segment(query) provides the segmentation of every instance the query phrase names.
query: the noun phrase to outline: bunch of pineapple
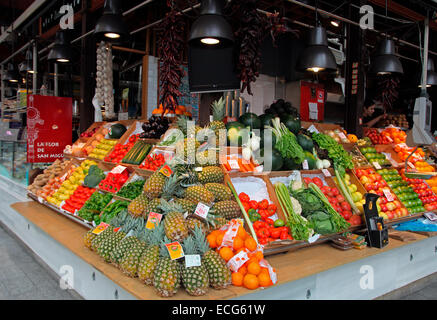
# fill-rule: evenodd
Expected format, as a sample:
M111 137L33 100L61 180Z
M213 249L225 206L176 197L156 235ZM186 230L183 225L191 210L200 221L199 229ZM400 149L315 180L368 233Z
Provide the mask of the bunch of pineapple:
M216 289L223 289L228 287L231 283L231 270L227 267L226 262L216 251L210 249L208 241L207 241L204 233L197 227L194 231L194 238L198 251L201 255L202 261L208 273L210 286Z
M147 248L147 243L149 235L149 232L143 229L143 231L138 233L135 238L133 245L129 249L123 256L119 264L120 268L124 273L130 277L135 277L137 276L139 261L142 254Z
M189 295L196 296L201 296L207 294L209 285L209 276L205 264L201 263L201 265L199 266L186 267L186 263L181 263L181 277L182 283L186 291ZM201 253L198 248L199 246L191 235L183 243L183 249L185 255L196 255ZM196 228L197 232L201 232L200 230Z
M137 217L144 216L147 207L149 203L149 199L145 193L143 192L129 204L128 209L129 213L134 217Z
M176 294L180 286L180 281L181 273L179 263L177 260L171 260L169 253L165 244L171 243L171 240L165 238L160 244L160 256L157 264L154 271L153 278L153 285L156 290L158 295L162 297L170 297Z
M143 218L138 218L134 220L133 226L128 233L125 238L123 238L111 252L110 255L110 262L117 267L119 267L122 260L125 255L133 246L138 240L137 236L141 235L144 230L145 226L145 222Z
M137 271L139 279L147 285L152 285L154 272L158 263L160 255L160 244L164 237L164 229L163 224L158 224L151 232L149 235L148 244L149 245L143 252L139 259Z
M170 203L162 199L160 207L163 212L165 216L163 222L165 234L167 238L173 241L180 241L184 239L188 236L189 231L185 220L183 210L181 206L174 202Z

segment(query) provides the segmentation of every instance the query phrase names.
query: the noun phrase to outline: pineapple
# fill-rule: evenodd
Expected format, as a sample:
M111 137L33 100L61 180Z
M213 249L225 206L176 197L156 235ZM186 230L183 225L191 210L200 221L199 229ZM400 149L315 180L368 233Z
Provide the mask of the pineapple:
M154 272L153 280L153 284L159 296L164 297L170 297L176 294L180 286L180 269L179 262L175 260L171 260L167 248L164 244L170 243L169 239L165 238L160 244L160 258Z
M164 222L164 228L166 237L173 241L180 241L184 239L188 236L188 229L184 217L183 210L181 206L174 203L170 203L162 199L160 207L165 215Z
M194 233L193 232L196 227L201 228L203 232L208 232L209 229L205 222L204 222L196 217L197 216L190 216L186 218L186 224L188 229L190 233Z
M84 243L84 244L87 248L91 249L91 245L93 240L95 239L97 235L93 233L93 230L95 229L91 229L85 234L83 239Z
M226 127L224 122L223 121L225 117L226 110L225 109L225 101L222 96L218 101L214 101L212 104L213 118L213 122L210 123L209 128L214 131L216 138L216 144L217 146L221 144L222 145L226 144Z
M93 239L91 243L91 248L93 251L97 251L101 243L112 234L113 234L114 227L112 226L108 226L108 227Z
M214 230L220 229L221 228L227 224L228 224L229 220L226 220L228 219L222 217L218 217L214 216L213 220L212 218L210 224L212 225ZM211 217L214 215L210 215Z
M139 218L134 220L131 228L129 225L130 231L128 234L123 240L119 242L115 249L110 253L110 260L113 265L119 267L120 262L124 256L126 252L128 252L131 247L136 243L137 239L134 235L140 235L138 234L144 231L145 225L144 219Z
M178 116L177 123L179 130L181 130L184 135L184 137L195 137L200 130L202 130L203 129L199 126L195 125L195 122L189 119L187 116L184 115ZM189 123L189 121L192 121L192 123Z
M190 295L195 296L201 296L206 294L208 290L209 284L209 279L208 272L204 264L197 266L187 268L185 264L181 264L181 277L182 283L185 288L186 292ZM199 252L195 242L192 236L189 236L183 243L184 254L192 255L199 254ZM198 228L196 228L195 232L203 232Z
M224 174L221 168L216 166L207 166L209 167L204 167L201 171L197 173L198 181L203 184L210 183L222 183L224 179Z
M149 239L149 245L146 249L142 254L139 260L138 269L138 278L142 281L147 285L153 285L153 279L154 271L159 260L160 244L164 236L164 231L163 224L160 224L155 227L150 234Z
M193 137L189 137L191 138L186 138L183 140L178 141L176 144L176 154L180 157L187 161L188 161L189 164L194 164L196 159L196 151L199 147L200 146L200 142L195 138Z
M231 284L231 270L227 267L226 262L216 251L210 249L209 244L201 230L197 228L194 233L194 238L196 242L197 247L202 256L202 262L205 266L208 272L210 285L215 289L223 289L227 287Z
M110 253L115 249L119 242L123 240L126 235L126 233L130 228L132 226L132 222L133 218L129 216L126 210L124 210L117 216L111 220L111 224L112 224L116 227L120 227L119 231L113 233L108 237L102 241L97 251L98 255L102 257L106 262L110 262Z
M137 239L134 243L124 255L120 263L120 268L124 273L130 277L136 277L138 270L139 260L142 254L146 249L147 246L146 243L148 236L145 230L138 235Z
M145 212L145 208L147 207L149 203L149 199L145 193L142 193L129 204L128 209L129 213L134 217L138 217L143 216Z
M236 202L232 200L223 200L225 201L220 201L215 203L211 209L210 213L216 215L223 217L227 219L232 219L236 218L241 217L241 210L237 202Z
M213 193L215 197L215 201L231 200L233 196L231 191L230 188L223 184L219 183L208 183L204 185L205 188Z
M188 214L192 214L195 211L197 204L189 200L185 199L175 199L175 203L181 206L183 211L184 212L188 212Z
M215 199L214 194L201 185L197 185L197 186L188 187L186 190L186 199L191 201L195 203L201 202L207 205L210 205Z
M147 218L147 217L150 212L161 213L162 211L159 207L161 202L161 198L156 198L149 201L145 208L145 218Z
M144 194L151 200L152 199L157 198L161 195L166 181L166 177L161 173L157 170L148 178L144 185L143 190Z
M196 156L196 161L195 166L197 167L201 167L214 166L219 164L219 153L214 149L211 149L203 151L197 153ZM212 155L210 154L213 153Z

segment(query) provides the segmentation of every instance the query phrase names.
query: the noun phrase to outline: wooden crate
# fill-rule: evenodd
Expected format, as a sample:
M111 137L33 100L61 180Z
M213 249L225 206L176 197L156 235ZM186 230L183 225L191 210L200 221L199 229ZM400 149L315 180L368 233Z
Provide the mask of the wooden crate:
M394 161L391 161L393 166L397 168L401 167L405 165L405 162L400 159L398 155L394 150L394 145L390 144L388 145L376 145L374 146L377 152L381 153L385 153L390 154L390 155L393 160Z

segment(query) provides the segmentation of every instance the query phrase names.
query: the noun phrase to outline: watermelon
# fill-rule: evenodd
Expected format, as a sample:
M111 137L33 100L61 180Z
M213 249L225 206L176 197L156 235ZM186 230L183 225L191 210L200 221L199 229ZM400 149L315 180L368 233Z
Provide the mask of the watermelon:
M267 155L265 159L264 156L264 149L261 148L261 149L254 153L253 157L256 162L260 164L263 164L264 168L264 171L280 171L283 166L283 159L279 151L273 148L270 157Z
M241 115L239 119L239 122L243 124L244 126L249 127L252 129L260 129L262 125L261 121L257 115L253 113L246 113L242 115Z
M314 143L313 143L312 139L307 136L302 134L298 134L297 139L298 142L301 147L306 151L312 152L314 147Z
M305 160L307 160L308 164L309 170L313 170L316 169L316 160L313 154L307 151L305 151Z
M297 134L301 128L301 123L300 119L287 114L281 118L281 121L292 133Z
M262 128L264 128L266 126L272 126L271 120L274 119L274 115L272 114L266 114L268 113L261 115L259 118L261 122Z
M286 170L299 170L301 169L301 165L296 163L293 159L283 159L283 169Z
M127 130L127 128L123 125L119 123L115 123L117 124L112 125L109 131L109 138L114 139L120 139Z

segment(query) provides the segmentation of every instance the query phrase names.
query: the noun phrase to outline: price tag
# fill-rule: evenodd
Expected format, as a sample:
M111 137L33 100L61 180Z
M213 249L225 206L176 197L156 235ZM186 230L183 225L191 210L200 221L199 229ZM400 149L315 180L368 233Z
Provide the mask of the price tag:
M126 167L119 165L115 167L111 170L112 175L113 174L119 174L123 172L126 168Z
M408 161L407 163L410 168L415 169L416 169L414 165L410 162Z
M255 167L255 168L254 172L257 173L262 173L263 171L263 165L262 165Z
M233 257L228 261L227 265L232 271L237 272L240 268L242 266L249 260L249 258L246 251L248 249L244 249L241 251Z
M304 170L308 170L309 169L308 160L307 162L306 158L302 164L302 166Z
M64 182L68 174L68 172L64 174L60 179L61 182Z
M43 203L44 199L43 198L39 196L38 198L37 198L39 203Z
M153 229L159 224L162 218L162 214L159 214L154 212L150 212L148 216L148 219L146 225L146 229L152 230Z
M201 260L200 255L186 255L185 258L185 264L186 268L195 267L197 267L201 266Z
M189 213L187 210L184 214L184 219L188 219L187 218L189 214Z
M120 231L121 227L118 227L114 229L113 232L116 233Z
M394 198L392 194L388 188L384 188L383 191L383 192L385 196L389 202L394 201Z
M377 162L372 162L373 165L377 170L382 169L381 165Z
M328 169L322 169L322 171L325 177L331 177L331 175Z
M230 159L228 162L228 163L230 166L232 170L239 170L240 168L240 167L237 160L233 159Z
M424 216L429 220L433 222L436 221L437 221L437 215L435 213L431 212L427 212L423 214L425 215Z
M107 224L103 222L101 223L94 229L92 233L98 235L109 227L109 224Z
M312 133L319 133L318 129L313 125L311 125L307 130Z
M184 254L183 249L180 243L178 242L172 242L174 243L167 244L165 245L170 255L171 260L175 260L184 257Z
M203 167L196 167L195 169L194 167L194 171L198 172L202 172L203 171Z
M343 140L348 140L344 133L343 132L339 132L341 133L338 133L339 138Z
M390 136L386 135L387 140L391 143L393 143L393 140Z
M317 235L314 235L308 239L308 242L311 244L315 242L320 238L320 234L315 234Z
M195 210L194 214L206 220L208 213L210 209L210 207L204 204L199 202Z
M167 165L165 165L165 166L161 168L159 172L165 176L168 177L170 177L173 173L172 169Z

